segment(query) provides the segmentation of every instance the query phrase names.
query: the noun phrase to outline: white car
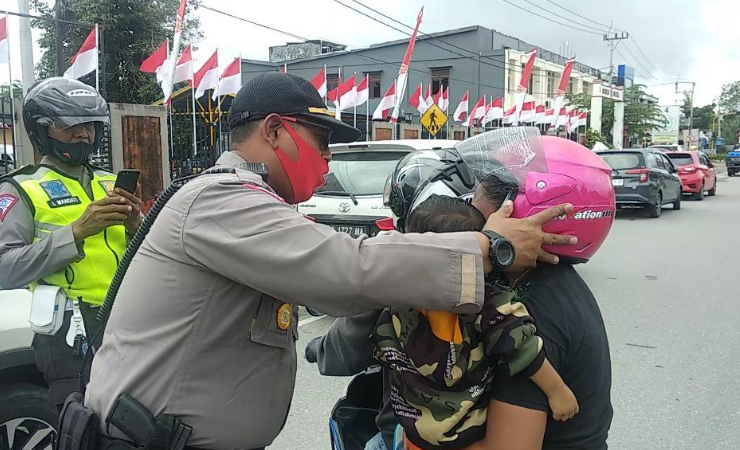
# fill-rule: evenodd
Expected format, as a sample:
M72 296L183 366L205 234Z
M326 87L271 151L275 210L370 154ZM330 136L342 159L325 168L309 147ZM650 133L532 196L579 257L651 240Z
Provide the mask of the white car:
M383 205L383 191L386 180L398 161L409 153L420 150L439 149L451 149L459 141L451 140L392 140L390 141L373 141L331 145L332 159L330 163L325 185L317 189L313 197L304 203L298 204L298 211L312 218L317 222L325 224L356 237L363 235L374 236L380 231L392 229L392 222L387 221L391 216L390 209Z
M0 290L0 449L18 450L25 449L51 449L55 438L58 415L57 408L48 401L47 388L42 375L37 369L32 345L33 333L30 328L29 321L31 298L30 291L23 289L15 290Z
M0 139L0 176L15 169L15 163L13 157L13 146L9 144L4 144Z

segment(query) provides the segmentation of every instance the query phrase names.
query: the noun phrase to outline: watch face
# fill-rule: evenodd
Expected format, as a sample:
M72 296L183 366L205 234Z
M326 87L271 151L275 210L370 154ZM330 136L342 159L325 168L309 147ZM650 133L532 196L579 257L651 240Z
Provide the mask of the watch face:
M506 267L510 266L513 262L515 257L515 253L513 247L509 242L503 242L496 245L495 252L495 256L500 265Z

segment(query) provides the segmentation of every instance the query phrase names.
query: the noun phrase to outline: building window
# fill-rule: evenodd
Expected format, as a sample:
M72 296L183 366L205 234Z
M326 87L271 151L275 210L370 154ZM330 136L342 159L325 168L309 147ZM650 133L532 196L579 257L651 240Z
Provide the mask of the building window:
M569 81L567 89L567 93L571 93L570 94L574 93L574 81L572 77Z
M592 84L584 81L583 84L583 93L589 96L593 95L592 94Z
M547 71L547 94L546 94L548 98L553 98L555 95L555 91L556 75L555 73L551 71Z
M431 68L432 87L431 87L433 96L434 94L435 96L440 89L445 89L449 84L450 71L450 67L445 67L441 68Z
M515 81L517 71L515 71L516 65L516 61L512 60L509 60L509 65L508 82L507 91L510 92L515 92L516 80Z
M337 88L339 83L339 75L337 74L326 74L327 86L327 92L331 91Z
M380 98L382 94L381 93L381 72L368 72L367 74L368 78L369 98Z
M453 133L455 141L456 140L462 140L466 139L466 132L464 131L454 131Z

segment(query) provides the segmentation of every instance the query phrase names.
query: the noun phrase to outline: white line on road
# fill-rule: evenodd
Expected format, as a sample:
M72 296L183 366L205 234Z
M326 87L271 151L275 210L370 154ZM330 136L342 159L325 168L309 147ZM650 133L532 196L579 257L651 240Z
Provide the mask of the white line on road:
M303 326L325 318L329 316L323 315L325 316L314 316L303 319L299 321L299 328Z

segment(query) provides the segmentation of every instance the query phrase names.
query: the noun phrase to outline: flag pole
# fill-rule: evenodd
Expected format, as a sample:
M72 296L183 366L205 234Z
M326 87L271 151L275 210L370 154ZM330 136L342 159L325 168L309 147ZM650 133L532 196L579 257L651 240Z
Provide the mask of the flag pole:
M327 79L326 64L324 64L324 80L325 92L323 96L324 103L326 104L327 102L328 89L326 89L327 83ZM240 77L241 75L241 63L240 65Z
M9 84L9 95L10 103L11 123L12 132L13 150L13 163L15 167L18 167L16 148L17 143L16 138L15 116L14 105L14 99L12 79L11 58L10 34L8 31L8 38L7 36L8 44L8 62ZM8 19L8 15L6 13L6 31L7 29Z
M450 99L449 90L449 85L446 90L447 90L446 110L445 112L448 119L447 118L446 129L446 138L450 140L449 131L449 121L450 123L449 116L449 97Z
M341 120L341 111L340 98L341 100L340 92L339 88L341 84L341 67L338 67L338 77L337 92L335 106L335 117L337 120Z
M172 107L171 98L167 100L166 105L167 105L169 120L169 128L170 150L170 157L174 156L174 148L173 127L174 127L172 115ZM164 64L166 64L169 59L170 53L169 45L169 41L170 40L166 39L166 59Z
M353 125L356 129L357 108L357 103L356 105L357 99L357 91L356 84L353 89L355 93L355 96L353 108L353 112L354 116L353 117ZM355 70L353 78L355 78L355 83L356 81L356 72Z
M195 93L196 89L194 79L194 70L191 69L191 78L192 108L192 114L193 136L193 158L197 153L197 146L196 141L197 143L196 120L196 116L195 107L196 109Z
M369 112L369 97L370 99L369 90L369 76L370 75L366 74L366 86L368 90L368 98L366 102L366 141L370 141L369 128L370 119Z
M95 85L96 91L100 92L99 89L99 68L100 64L99 47L99 38L100 38L98 25L96 22L95 26L96 60L97 61L95 71Z
M217 109L217 114L219 126L218 144L219 156L222 152L222 126L221 121L222 123L221 107L222 97L219 92L218 98Z

